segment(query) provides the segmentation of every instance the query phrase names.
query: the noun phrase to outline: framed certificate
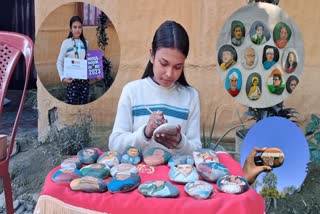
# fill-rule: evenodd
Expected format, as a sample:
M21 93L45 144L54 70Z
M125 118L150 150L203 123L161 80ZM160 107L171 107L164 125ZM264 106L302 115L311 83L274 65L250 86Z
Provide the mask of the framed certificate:
M68 58L64 58L64 76L68 78L69 77L76 79L88 79L87 74L87 60L82 59Z

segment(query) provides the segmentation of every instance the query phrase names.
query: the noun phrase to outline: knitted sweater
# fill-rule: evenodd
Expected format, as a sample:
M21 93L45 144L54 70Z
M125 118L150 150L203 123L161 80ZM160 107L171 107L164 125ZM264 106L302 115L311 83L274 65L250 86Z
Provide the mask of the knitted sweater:
M62 82L63 78L69 78L65 76L64 75L64 71L63 73L64 65L64 58L75 58L75 53L74 51L72 38L67 38L69 39L65 39L62 43L57 61L58 62L56 64L60 79ZM75 39L76 44L78 48L79 59L85 59L85 55L86 53L85 48L83 42L79 39ZM88 48L88 41L86 41L87 43L87 50Z
M198 92L194 88L183 86L177 83L170 87L166 88L155 83L150 77L133 81L127 84L123 89L118 105L117 113L113 129L109 139L109 150L123 153L128 145L136 147L144 151L147 149L156 147L164 149L173 155L182 153L191 155L193 150L194 151L201 148L200 133L200 105ZM153 138L147 139L144 134L144 127L146 126L150 116L150 113L146 110L144 106L148 107L153 111L161 110L166 118L170 124L180 124L182 139L176 149L169 149L156 142Z

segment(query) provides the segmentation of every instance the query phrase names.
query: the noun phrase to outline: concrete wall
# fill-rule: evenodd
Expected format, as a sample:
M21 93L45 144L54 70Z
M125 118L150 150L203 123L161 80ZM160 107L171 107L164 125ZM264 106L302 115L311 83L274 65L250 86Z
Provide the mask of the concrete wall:
M47 110L57 106L60 124L69 124L74 122L79 113L89 113L93 116L94 126L99 127L112 127L117 107L118 100L123 86L129 81L140 78L148 59L148 51L155 31L164 20L174 20L182 24L189 33L190 41L190 53L186 63L186 76L190 84L199 90L201 100L201 119L202 127L209 129L215 110L218 106L223 105L218 112L217 131L218 135L231 126L239 123L237 111L242 115L246 107L234 100L224 88L216 70L216 41L224 23L235 11L246 4L246 0L221 1L217 0L159 0L155 1L145 0L88 0L87 2L98 7L108 15L112 22L120 42L120 56L119 67L116 78L112 86L104 95L94 102L81 106L71 106L55 99L47 92L42 82L38 80L39 139L44 137L48 127ZM320 15L316 10L320 5L319 0L310 0L306 3L300 0L280 1L279 6L291 16L301 30L305 47L305 68L300 80L300 84L296 90L285 102L287 107L296 108L300 113L300 120L305 123L311 113L320 113L320 102L316 79L320 79L319 64L319 51L320 45L317 38L318 34L316 26L320 24ZM36 31L39 31L40 25L53 10L64 4L72 2L71 0L36 0ZM70 15L62 20L57 19L52 25L59 21L67 26ZM42 45L37 40L36 55ZM38 74L42 73L38 68Z

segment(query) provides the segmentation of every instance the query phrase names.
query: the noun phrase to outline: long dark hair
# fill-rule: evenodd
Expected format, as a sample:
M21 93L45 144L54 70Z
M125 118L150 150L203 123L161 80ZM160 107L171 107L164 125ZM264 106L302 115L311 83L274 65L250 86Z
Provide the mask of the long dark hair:
M155 33L152 43L152 55L155 56L156 51L160 48L173 48L177 49L187 58L189 50L189 38L187 33L185 29L179 24L173 21L167 21L160 25L160 26ZM154 75L153 70L153 65L149 60L142 78L151 77L155 76ZM190 86L187 82L184 74L184 70L182 70L182 72L177 82L184 86Z
M296 58L297 58L295 53L292 51L291 50L288 54L287 58L286 59L285 69L286 67L288 69L290 67L289 58L291 52L293 54L295 59L294 60L293 64L292 65L293 68L296 68L297 66L297 62Z
M72 24L77 21L81 23L82 24L83 24L82 19L78 16L75 16L71 17L69 24L70 29L72 28ZM83 34L83 29L80 35L80 39L84 45L85 51L86 53L87 51L87 45L86 40ZM67 38L72 38L73 36L72 32L70 30Z

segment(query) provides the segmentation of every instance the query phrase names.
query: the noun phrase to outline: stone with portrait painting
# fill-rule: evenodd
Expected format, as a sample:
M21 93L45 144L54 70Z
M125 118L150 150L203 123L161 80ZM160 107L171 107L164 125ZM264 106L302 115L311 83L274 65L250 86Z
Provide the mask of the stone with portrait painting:
M229 175L221 178L217 181L217 185L220 191L224 192L225 193L238 194L246 192L249 188L249 185L246 179L240 176L234 175Z
M255 50L254 48L249 46L250 47L245 48L242 54L241 63L243 67L249 70L251 70L256 67L256 66L258 62L258 55Z
M215 162L219 162L219 160L218 156L215 151L214 151L210 149L200 149L198 150L193 152L193 159L194 157L195 164L197 167L200 163Z
M245 28L244 24L241 21L235 20L231 23L231 40L232 44L236 46L240 46L243 42L245 37Z
M276 47L268 45L266 45L263 49L263 57L262 61L263 67L267 70L269 69L276 64L279 60L279 51Z
M121 173L138 173L138 170L136 166L131 164L123 163L116 165L110 169L110 173L113 178L116 175L114 174Z
M225 82L225 87L226 89L232 97L234 97L238 95L241 89L242 83L242 76L240 70L236 68L231 68L233 69L230 69L227 75Z
M205 163L201 163L197 166L197 170L198 172L204 180L211 182L215 182L220 178L226 175L229 175L230 173L229 169L224 165L220 163L212 162L209 162Z
M296 69L298 65L298 56L296 50L292 49L294 48L290 48L288 49L287 49L283 52L282 61L283 70L287 73L292 73L297 70Z
M70 182L75 179L82 177L83 175L80 170L79 170L75 168L64 168L60 169L55 172L54 173L51 178L55 183L66 182Z
M167 151L161 148L151 148L143 152L143 159L146 164L152 166L164 165L167 164L167 163L171 157L171 154Z
M116 173L107 185L108 189L111 193L123 192L127 192L131 191L135 189L139 186L141 182L141 178L138 174L134 173L124 172L118 172L120 173Z
M268 87L269 91L273 94L280 95L283 93L285 86L286 86L284 77L282 72L278 69L274 69L269 76L268 81Z
M230 45L226 44L227 45L223 45L219 50L218 55L218 62L220 66L223 71L227 70L231 67L236 64L238 58L237 53L234 47Z
M79 169L81 167L81 163L78 157L76 156L72 156L74 157L70 157L62 161L61 165L60 163L61 168L72 168Z
M99 193L106 192L107 190L107 186L104 180L100 178L89 176L86 176L72 180L70 184L70 188L74 191L80 191L90 193L95 193L93 192Z
M179 196L179 189L169 182L162 180L155 180L151 181L147 181L143 183L138 187L138 191L142 194L147 197L167 198L170 198Z
M184 187L184 189L187 193L187 194L196 199L200 200L207 199L214 193L214 190L213 185L204 181L198 180L196 181L187 183Z
M299 80L296 76L292 75L288 77L286 84L286 88L288 92L289 93L291 94L295 89L298 84L299 84Z
M169 159L168 164L168 166L173 167L174 167L180 164L189 164L193 165L194 164L194 160L192 156L187 155L183 154L178 154L173 156Z
M253 100L258 100L261 96L262 92L261 75L255 72L256 73L251 73L247 79L246 86L246 92L248 99Z
M97 162L99 163L103 163L111 168L112 167L119 164L120 162L121 157L119 153L114 151L108 151L106 152L105 152L99 156Z
M260 21L256 21L251 25L250 32L250 36L252 43L257 44L255 45L260 45L266 43L270 38L271 37L269 29L267 26L267 25Z
M195 181L199 179L199 176L195 167L191 164L180 164L176 166L170 168L169 173L169 179L174 182L186 184L186 183Z
M281 49L285 47L288 43L291 37L292 33L291 29L288 24L287 24L283 22L280 22L276 24L273 31L273 39L276 46Z
M88 165L81 168L80 170L84 176L90 176L99 178L104 179L108 177L110 173L110 168L106 165L102 163L94 163L89 165Z
M141 162L142 158L142 155L139 149L135 147L131 146L127 146L124 153L121 158L121 163L137 164Z
M94 148L84 148L80 150L77 154L78 157L81 162L82 163L86 164L90 164L95 163L99 156L99 155L98 151Z

